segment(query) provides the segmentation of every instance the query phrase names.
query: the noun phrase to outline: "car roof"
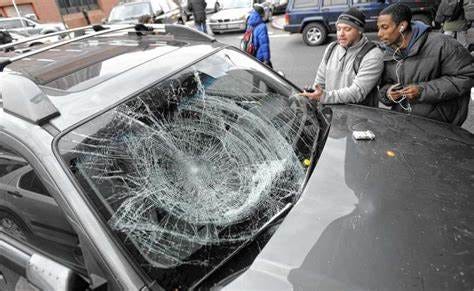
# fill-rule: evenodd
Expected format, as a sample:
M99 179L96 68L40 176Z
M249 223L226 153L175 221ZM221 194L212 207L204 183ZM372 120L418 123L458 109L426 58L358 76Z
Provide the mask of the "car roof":
M39 53L34 53L18 60L14 54L10 56L14 61L6 66L2 74L15 75L35 84L40 89L30 93L24 91L23 94L30 95L44 94L52 106L38 110L44 112L48 122L61 131L141 91L162 79L184 68L219 49L225 47L213 38L182 25L152 25L155 30L152 34L138 32L130 26L110 33L86 35L82 39L67 41L61 45L53 45L40 49ZM1 91L5 109L0 114L8 115L13 112L9 118L17 119L21 114L14 110L6 110L5 90L2 86ZM45 119L32 113L27 113L24 109L25 115L32 114L22 119L32 123L42 123ZM56 108L58 112L53 114L50 108ZM35 96L24 96L28 101ZM15 107L21 107L16 99Z

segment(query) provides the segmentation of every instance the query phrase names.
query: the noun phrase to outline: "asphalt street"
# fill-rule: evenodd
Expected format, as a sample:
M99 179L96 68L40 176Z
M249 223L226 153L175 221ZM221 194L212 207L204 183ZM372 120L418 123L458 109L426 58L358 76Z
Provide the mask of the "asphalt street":
M271 53L271 59L275 70L284 72L286 78L293 82L296 86L303 87L312 83L314 79L318 65L322 59L326 45L314 47L310 47L305 44L302 39L301 34L290 34L282 30L275 28L281 25L283 15L275 16L273 20L273 25L268 24ZM243 33L232 33L218 34L214 35L218 41L238 47ZM469 113L468 118L462 127L474 133L474 100L471 100L469 107ZM377 40L376 33L368 33L369 39ZM335 35L331 35L330 41L335 40Z

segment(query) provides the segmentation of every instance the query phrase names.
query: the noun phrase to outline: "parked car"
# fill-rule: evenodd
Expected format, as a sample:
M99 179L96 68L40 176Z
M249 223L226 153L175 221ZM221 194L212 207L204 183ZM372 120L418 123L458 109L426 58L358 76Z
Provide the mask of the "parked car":
M258 4L263 6L265 13L263 19L267 22L272 19L273 11L273 7L270 3L266 1L246 0L227 0L223 5L222 10L210 16L209 21L209 25L213 33L219 33L235 31L245 31L246 27L246 22L249 15L252 10L254 5Z
M8 31L12 31L24 34L33 35L40 34L44 34L61 31L67 29L63 23L39 23L29 18L23 17L14 17L8 18L0 17L0 28Z
M187 20L187 16L177 0L130 0L128 1L124 1L112 8L107 21L108 24L124 24L137 23L140 17L146 15L150 15L155 23L183 23Z
M47 192L51 215L36 199L26 200L23 193L0 192L0 202L10 200L15 210L0 216L0 290L221 290L437 290L471 290L474 286L474 258L469 251L473 246L474 210L474 135L461 128L417 116L356 105L335 105L322 108L299 95L301 90L271 69L232 46L219 43L214 38L182 25L153 25L143 29L130 25L108 29L56 44L48 49L1 60L0 87L0 152L0 189L13 192L22 189L23 171L36 175L24 177L24 184L36 187L33 193L46 193L37 186L43 185ZM53 232L72 233L78 240L76 247L58 248L45 244L39 232L27 232L28 216L32 225ZM376 139L363 141L352 138L354 131L372 130ZM54 208L60 216L49 222Z
M322 45L326 40L329 33L335 33L336 29L335 24L339 15L350 7L355 7L362 11L366 16L366 31L376 31L377 27L376 22L379 12L389 5L396 2L401 2L407 5L411 8L413 15L413 20L419 20L429 25L433 24L435 14L440 1L438 0L433 1L423 0L403 0L399 1L391 0L370 0L366 1L350 0L335 1L327 0L289 0L288 7L285 16L285 23L284 30L293 33L301 33L305 43L310 46Z

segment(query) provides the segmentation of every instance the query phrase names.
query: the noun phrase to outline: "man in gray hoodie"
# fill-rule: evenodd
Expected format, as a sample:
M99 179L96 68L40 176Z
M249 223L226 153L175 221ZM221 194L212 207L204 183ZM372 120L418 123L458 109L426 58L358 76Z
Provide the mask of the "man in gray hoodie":
M325 52L323 59L320 63L312 90L308 90L301 94L311 99L319 101L323 104L346 103L355 103L365 105L374 106L378 105L377 97L374 93L383 69L383 52L371 42L367 38L363 33L365 24L365 15L356 8L351 8L339 16L336 24L337 30L337 42L329 44Z
M384 66L379 97L382 102L396 111L420 116L460 126L466 120L471 89L474 85L474 67L471 55L463 46L451 37L430 31L429 27L420 22L411 22L411 9L405 5L398 3L389 6L380 13L377 23L378 27L378 35L385 47Z

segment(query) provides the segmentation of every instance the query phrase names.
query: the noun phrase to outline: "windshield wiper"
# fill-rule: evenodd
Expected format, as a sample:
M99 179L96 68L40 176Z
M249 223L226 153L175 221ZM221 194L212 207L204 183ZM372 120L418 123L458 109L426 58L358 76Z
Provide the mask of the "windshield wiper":
M273 216L261 227L257 231L252 237L245 241L230 254L217 265L209 272L205 275L190 288L192 290L198 286L225 264L243 249L257 238L261 234L271 226L273 225L273 223L282 217L287 214L294 204L290 202L285 205L280 211Z

